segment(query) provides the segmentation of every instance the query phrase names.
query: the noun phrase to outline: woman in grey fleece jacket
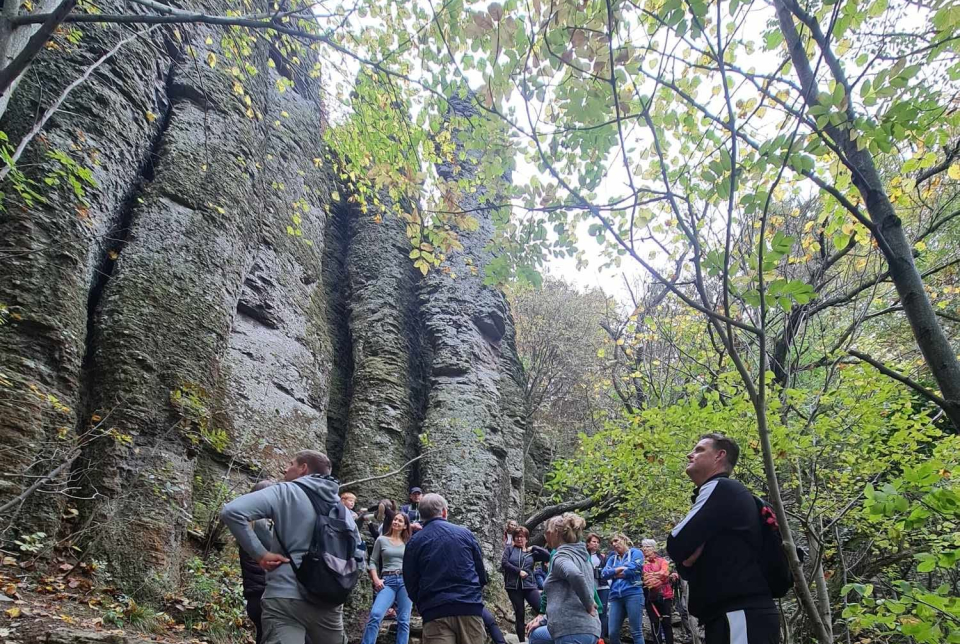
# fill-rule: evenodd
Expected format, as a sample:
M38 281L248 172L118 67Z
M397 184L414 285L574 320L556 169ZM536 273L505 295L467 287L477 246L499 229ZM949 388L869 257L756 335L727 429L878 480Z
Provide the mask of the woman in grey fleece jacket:
M592 565L582 537L586 525L583 518L573 513L567 513L549 520L545 534L548 544L557 546L548 577L544 583L544 592L546 596L546 625L535 620L531 624L535 627L530 636L530 644L542 644L546 641L552 641L558 644L596 644L600 636L601 627L596 606L594 602L595 585Z

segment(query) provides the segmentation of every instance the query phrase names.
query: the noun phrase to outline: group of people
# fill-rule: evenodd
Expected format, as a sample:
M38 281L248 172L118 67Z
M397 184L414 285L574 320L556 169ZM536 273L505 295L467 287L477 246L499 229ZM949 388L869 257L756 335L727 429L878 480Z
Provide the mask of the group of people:
M674 644L671 618L673 596L672 577L667 560L657 554L655 539L644 539L640 549L635 548L627 535L617 534L610 539L611 549L605 555L601 549L601 537L594 532L586 535L584 547L592 576L600 625L600 636L613 644L619 644L623 621L628 621L632 638L636 644L643 643L642 616L645 606L650 621L652 634L657 644ZM532 627L525 623L525 603L541 616L545 611L540 592L544 587L548 566L559 544L550 542L548 534L543 537L552 550L528 544L529 530L510 520L504 530L504 548L501 563L506 591L513 607L516 632L520 641L525 641L525 635ZM539 626L542 621L536 620L530 623Z
M293 564L301 564L311 547L318 499L338 505L360 544L359 524L366 522L373 540L366 566L376 594L361 644L374 644L386 612L396 605L397 644L408 642L410 613L415 605L423 619L422 644L482 644L488 633L497 644L505 642L481 596L488 579L479 542L471 531L448 521L448 503L442 496L411 489L410 502L398 511L391 501L381 501L364 515L355 511L356 497L340 491L327 457L319 452L302 451L289 462L281 484L265 484L227 504L220 515L240 545L246 590L248 574L262 573L259 589L252 585L247 609L258 628L257 644L345 644L341 606L318 602L298 584ZM655 540L645 539L638 550L625 534L614 535L605 554L598 534L585 534L586 521L574 513L549 518L543 535L545 547L531 545L529 530L514 523L505 530L501 567L507 592L513 606L518 638L531 644L597 644L601 638L619 644L623 621L627 621L635 644L643 644L642 615L646 609L657 644L672 644L672 575L669 562L658 554ZM760 515L752 494L731 476L740 452L735 442L719 434L706 434L689 454L686 472L696 486L693 507L671 532L665 545L680 577L689 581L689 611L704 624L707 644L779 644L779 616L760 561ZM525 604L529 604L538 615L526 623Z

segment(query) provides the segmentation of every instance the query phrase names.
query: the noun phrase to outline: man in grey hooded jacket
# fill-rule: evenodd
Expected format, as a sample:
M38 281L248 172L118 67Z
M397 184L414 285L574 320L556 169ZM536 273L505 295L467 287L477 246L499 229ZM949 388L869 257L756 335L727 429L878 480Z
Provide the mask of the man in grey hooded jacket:
M221 512L221 517L240 545L266 571L266 585L262 600L263 644L303 644L307 635L311 644L344 644L346 640L343 632L342 606L322 605L309 601L306 593L298 583L289 559L281 554L280 538L294 560L298 564L311 545L316 519L316 513L305 491L293 481L306 485L327 503L339 503L339 482L330 475L331 465L326 455L315 451L307 450L296 453L286 469L283 482L263 490L244 495L227 504ZM272 519L274 527L271 547L268 551L257 537L250 523L262 519ZM348 512L347 519L352 522Z

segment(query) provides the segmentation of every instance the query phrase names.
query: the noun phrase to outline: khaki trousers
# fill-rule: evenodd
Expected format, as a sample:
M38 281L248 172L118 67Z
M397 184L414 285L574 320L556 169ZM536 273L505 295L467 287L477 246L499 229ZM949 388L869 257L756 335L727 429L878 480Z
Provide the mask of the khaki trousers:
M484 644L486 640L486 633L482 616L451 616L436 619L424 624L422 634L422 644Z
M304 600L285 598L266 598L261 601L262 609L263 644L304 644L306 636L311 644L347 644L342 622L342 607L322 606Z

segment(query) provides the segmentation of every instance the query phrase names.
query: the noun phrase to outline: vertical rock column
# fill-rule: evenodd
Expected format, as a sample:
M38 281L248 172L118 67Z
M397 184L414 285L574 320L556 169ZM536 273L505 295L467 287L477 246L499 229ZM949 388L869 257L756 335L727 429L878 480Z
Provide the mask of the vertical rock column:
M139 194L133 209L129 235L103 297L93 336L94 405L102 414L112 409L110 424L117 428L118 437L101 439L85 453L86 488L96 496L92 519L94 549L110 561L132 594L147 597L162 593L177 582L183 536L190 517L195 451L219 442L212 394L218 379L220 360L228 345L231 326L265 213L258 199L255 161L263 151L268 134L256 112L263 110L269 90L267 73L244 79L244 95L237 94L230 73L204 64L209 54L224 59L219 44L201 45L209 34L211 43L220 43L220 31L199 28L192 34L197 64L190 60L176 70L169 92L173 105L156 159L154 180ZM249 61L259 69L267 69L266 47L262 45ZM242 96L251 96L251 113Z
M129 42L73 92L22 156L18 164L45 200L28 204L17 198L8 178L4 185L4 212L0 213L0 304L8 308L6 323L0 326L0 469L9 474L0 481L0 504L19 496L38 476L55 470L74 454L78 430L87 428L83 368L88 332L88 307L95 306L104 277L110 271L111 255L125 234L128 205L159 136L167 102L165 86L172 60L167 56L163 31L158 30ZM43 49L12 96L0 126L15 147L63 90L106 52L134 31L117 25L76 25L83 33L82 46L72 45L61 35L55 36L56 49ZM18 514L14 531L56 533L65 496L48 493L59 489L70 468L62 468L62 475L9 512ZM95 186L82 181L83 200L76 195L67 177L70 162L91 172ZM117 13L127 4L108 0L98 5L103 12ZM0 540L18 536L8 532Z
M282 93L270 93L264 119L267 129L266 146L247 162L262 165L256 183L257 208L261 210L259 236L237 305L221 375L222 419L231 439L228 451L246 465L265 469L267 476L275 476L291 454L303 449L325 450L328 390L333 355L327 334L325 293L322 287L321 268L332 181L324 163L320 125L319 82L298 84ZM271 85L277 82L279 65L266 71Z
M349 320L354 368L346 438L339 476L345 482L366 478L399 469L414 456L417 407L412 400L417 374L416 360L420 357L416 286L419 275L411 264L404 222L394 215L387 215L380 221L372 215L351 211L348 268L351 295ZM401 502L407 499L409 472L404 471L394 476L350 487L362 501L390 498Z
M502 522L516 507L514 480L520 471L508 454L517 448L519 429L514 420L505 416L503 408L511 406L513 382L511 378L509 346L507 305L501 292L483 285L483 267L492 257L486 248L493 236L493 221L489 211L480 210L476 215L480 225L476 232L459 232L463 250L447 256L448 271L432 271L421 288L422 313L432 351L432 362L429 372L429 399L422 428L430 444L442 451L421 461L422 482L426 490L440 492L448 499L452 518L472 529L480 539L486 558L491 561L500 555ZM438 168L444 179L472 178L476 170L468 158L462 158L458 165L448 164ZM472 107L465 101L450 101L461 117L475 115ZM471 212L480 207L475 193L466 197L459 206Z

